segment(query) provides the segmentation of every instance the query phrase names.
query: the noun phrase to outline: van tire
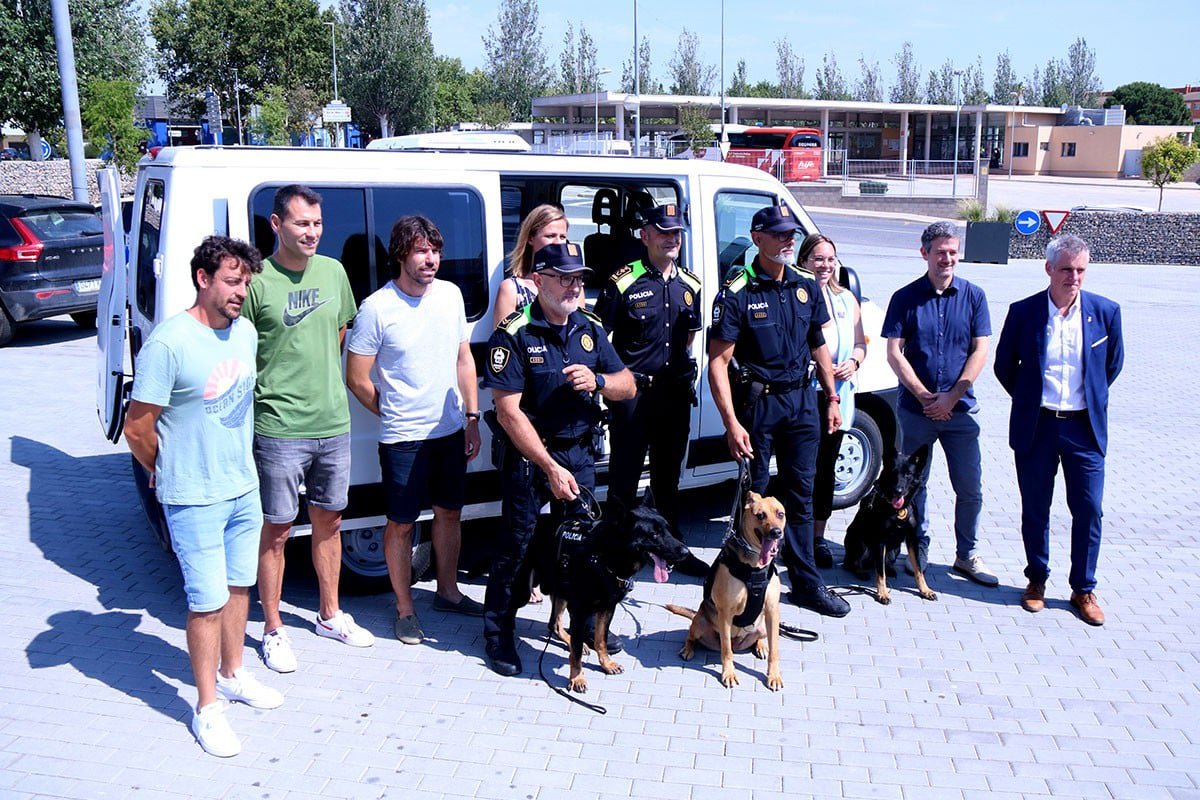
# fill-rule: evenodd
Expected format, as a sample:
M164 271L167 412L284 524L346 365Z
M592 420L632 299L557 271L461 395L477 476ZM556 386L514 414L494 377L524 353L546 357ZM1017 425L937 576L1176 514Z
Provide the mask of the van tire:
M142 508L152 532L156 540L165 553L173 556L173 549L167 524L161 504L157 500L155 490L149 487L149 474L136 458L131 455L131 468Z
M835 470L835 480L833 508L839 510L856 505L869 490L879 474L882 466L884 448L883 439L879 427L871 415L859 407L855 412L853 425L844 435Z
M93 310L72 313L69 315L75 324L81 328L89 330L96 328L97 316L97 312Z
M14 328L15 324L5 308L0 304L0 347L7 345L12 339L14 335Z
M351 595L366 595L390 592L391 586L384 554L384 526L372 527L342 531L342 566L339 584L344 592ZM416 522L414 528L412 548L412 584L422 581L432 570L434 561L429 522Z

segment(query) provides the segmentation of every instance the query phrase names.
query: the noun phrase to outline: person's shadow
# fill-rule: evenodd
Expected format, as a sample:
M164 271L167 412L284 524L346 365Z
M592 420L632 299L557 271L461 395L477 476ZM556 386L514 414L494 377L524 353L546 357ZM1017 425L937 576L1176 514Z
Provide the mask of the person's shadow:
M174 720L184 719L190 707L160 675L191 685L192 677L186 651L156 636L135 630L146 615L181 632L186 626L186 605L182 597L182 579L173 557L158 545L143 515L130 471L131 463L127 453L76 458L44 443L19 436L11 437L11 463L29 469L29 538L52 564L95 587L97 601L108 613L73 610L57 612L46 620L48 627L25 646L28 663L34 670L69 664L84 674L136 699Z

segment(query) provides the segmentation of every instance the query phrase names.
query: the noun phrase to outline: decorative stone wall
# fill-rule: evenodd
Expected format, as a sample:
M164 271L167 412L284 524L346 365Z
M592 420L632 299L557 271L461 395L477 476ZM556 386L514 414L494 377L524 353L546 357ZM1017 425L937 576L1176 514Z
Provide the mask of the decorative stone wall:
M1111 213L1090 211L1071 213L1059 231L1059 235L1074 234L1089 242L1092 263L1200 265L1200 213ZM1009 253L1011 258L1042 259L1051 236L1043 218L1043 224L1033 236L1020 235L1014 228L1010 238Z
M32 193L69 198L73 197L69 161L64 158L41 162L25 161L0 161L0 194L13 194ZM85 162L86 176L91 203L96 204L100 201L95 172L105 165L101 159L89 159ZM134 185L133 177L123 175L121 179L122 190L126 193L132 193Z

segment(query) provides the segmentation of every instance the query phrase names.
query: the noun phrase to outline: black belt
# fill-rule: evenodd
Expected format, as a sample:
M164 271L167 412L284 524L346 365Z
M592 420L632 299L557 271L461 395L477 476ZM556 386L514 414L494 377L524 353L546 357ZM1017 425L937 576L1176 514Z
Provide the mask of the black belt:
M782 394L796 390L806 385L806 381L793 381L791 382L764 382L762 395Z
M575 436L546 436L540 437L543 444L549 449L566 449L589 442L591 438L591 433L586 433Z
M1060 419L1070 419L1084 417L1089 413L1086 409L1080 410L1059 410L1043 407L1040 409L1043 414Z

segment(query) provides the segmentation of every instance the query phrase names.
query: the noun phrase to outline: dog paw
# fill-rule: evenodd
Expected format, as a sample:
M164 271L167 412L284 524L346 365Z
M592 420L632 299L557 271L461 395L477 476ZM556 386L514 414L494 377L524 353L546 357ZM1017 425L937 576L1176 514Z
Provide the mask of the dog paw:
M890 595L880 593L876 598L877 602L884 605L887 605L891 603Z
M684 645L679 652L679 655L682 660L689 661L694 657L694 648L690 643Z
M600 666L604 673L609 675L620 674L624 672L623 666L618 662L610 660L606 662L602 662Z
M768 657L769 651L766 641L760 639L756 644L753 651L756 658L760 659L764 659Z
M721 682L725 688L732 688L740 683L735 671L731 670L723 671L721 678Z
M781 676L777 673L772 675L768 675L767 680L767 688L773 692L782 690L784 685Z
M569 680L569 689L574 692L582 694L587 692L587 683L585 678L580 677Z
M936 593L931 591L927 591L929 592L920 593L920 596L924 599L930 601L937 601L938 597Z

